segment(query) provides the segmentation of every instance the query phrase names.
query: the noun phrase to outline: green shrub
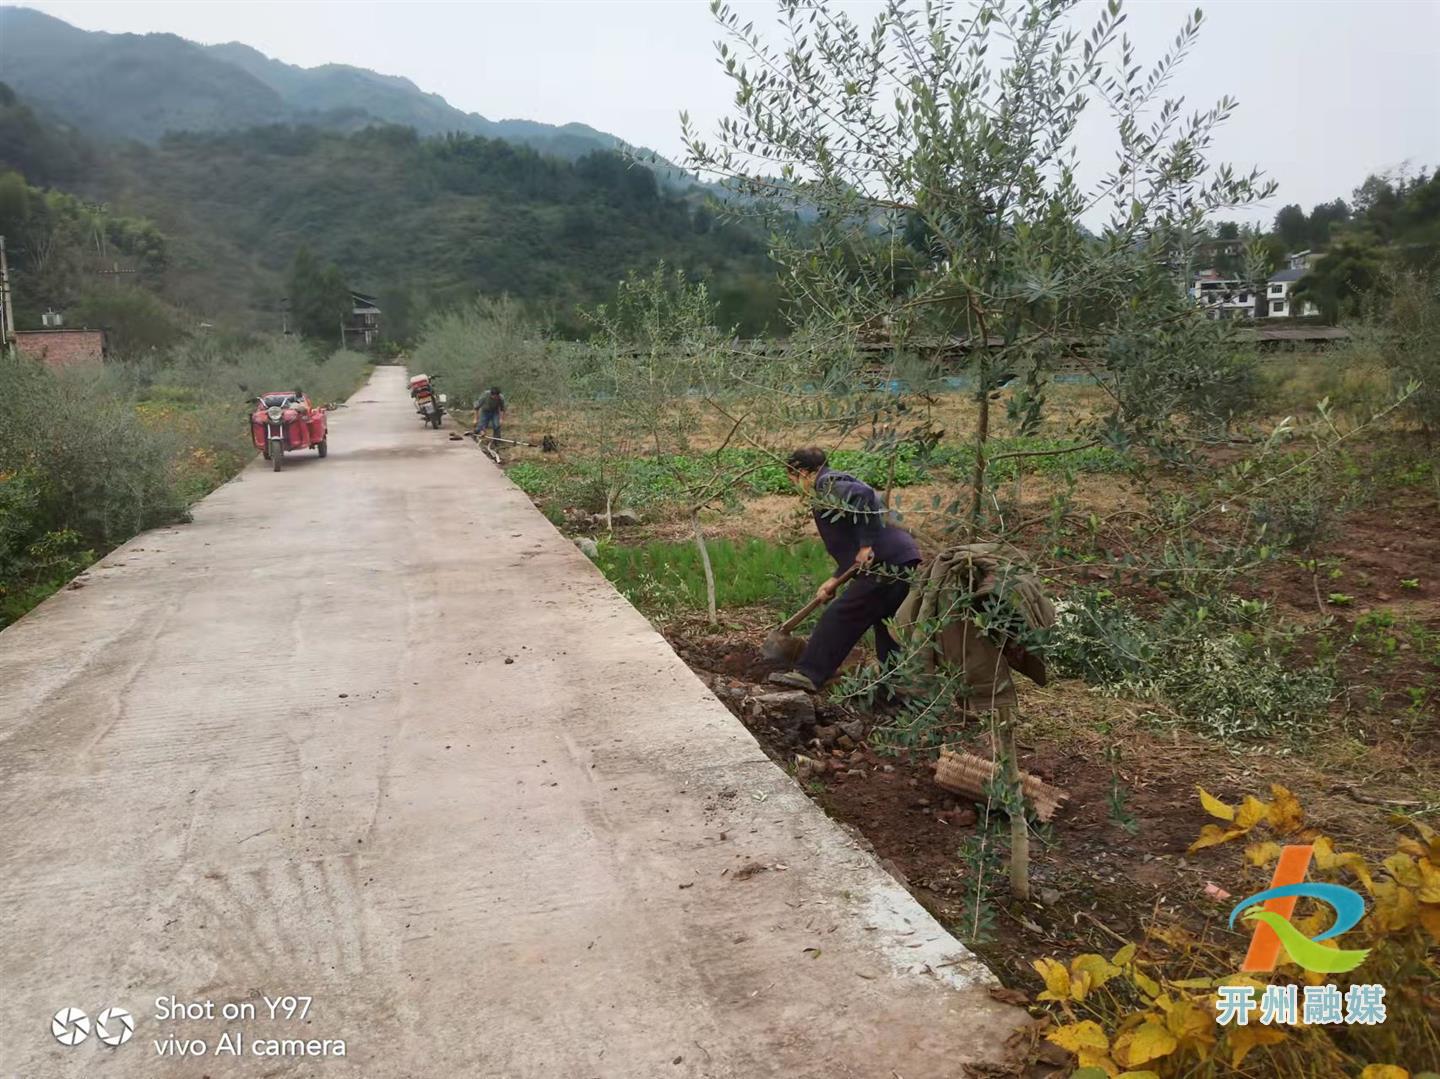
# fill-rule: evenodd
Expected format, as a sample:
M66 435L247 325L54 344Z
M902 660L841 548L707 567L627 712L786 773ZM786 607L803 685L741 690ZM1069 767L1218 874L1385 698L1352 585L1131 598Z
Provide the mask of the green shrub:
M178 519L186 507L171 487L171 465L181 446L172 433L146 426L130 400L115 393L109 380L80 369L53 370L22 361L0 361L0 383L8 388L0 397L0 472L24 472L35 490L34 517L39 531L73 531L96 548L108 549L142 530Z
M1233 601L1226 610L1211 613L1176 604L1152 622L1104 590L1078 593L1057 604L1058 619L1045 655L1057 674L1079 678L1113 693L1162 702L1180 723L1221 739L1250 740L1291 736L1313 727L1327 712L1337 690L1336 674L1330 662L1299 666L1275 645L1248 631L1248 624L1256 619L1244 601Z
M0 472L0 628L4 627L50 595L93 561L93 554L86 549L79 534L71 530L46 531L41 519L40 510L41 494L39 486L30 474L18 472Z

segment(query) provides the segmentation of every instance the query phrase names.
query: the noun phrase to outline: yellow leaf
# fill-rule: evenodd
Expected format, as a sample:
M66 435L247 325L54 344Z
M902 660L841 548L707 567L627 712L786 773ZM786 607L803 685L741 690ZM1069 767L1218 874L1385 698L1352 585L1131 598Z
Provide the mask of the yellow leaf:
M1396 853L1385 859L1383 863L1384 867L1395 881L1409 888L1417 888L1421 886L1422 880L1416 861L1407 855Z
M1413 891L1391 880L1376 883L1374 894L1373 916L1382 929L1391 932L1401 931L1414 925L1419 915L1419 905Z
M1440 864L1440 832L1423 822L1411 820L1409 824L1420 836L1425 846L1418 856L1427 858L1434 863ZM1404 842L1414 842L1408 840Z
M1228 829L1218 825L1208 824L1202 828L1199 836L1189 848L1189 853L1220 844L1244 834L1244 830L1232 827Z
M1214 1011L1201 1008L1187 998L1161 1004L1166 1014L1165 1023L1166 1027L1182 1045L1210 1045L1214 1040L1217 1026Z
M1131 943L1124 946L1120 949L1112 956L1110 961L1117 966L1123 967L1131 963L1138 949L1136 943Z
M1332 871L1338 869L1346 869L1362 882L1366 890L1373 893L1374 883L1367 864L1362 856L1353 852L1336 852L1333 847L1333 843L1328 837L1318 836L1312 841L1313 855L1317 869L1324 871Z
M1233 1026L1229 1028L1226 1037L1226 1043L1231 1053L1231 1066L1238 1068L1251 1050L1258 1046L1273 1045L1285 1041L1287 1036L1284 1030L1276 1027L1251 1023L1243 1026Z
M1152 1000L1160 995L1161 987L1156 981L1143 973L1137 968L1132 968L1127 971L1127 976L1140 992Z
M1078 956L1073 959L1070 966L1072 980L1078 975L1083 974L1089 977L1089 988L1100 988L1112 978L1121 973L1121 969L1100 955L1087 953Z
M1119 1074L1115 1079L1160 1079L1158 1073L1150 1070L1144 1070L1142 1071L1126 1071Z
M1419 907L1417 912L1418 920L1436 943L1440 945L1440 905L1426 904Z
M1420 883L1417 893L1417 899L1423 903L1440 903L1440 870L1427 859L1418 859L1416 865L1420 878Z
M1083 972L1072 973L1070 977L1070 998L1076 1002L1083 1002L1086 996L1092 987L1092 980L1090 974Z
M1090 1050L1107 1051L1109 1047L1109 1039L1099 1024L1092 1020L1083 1020L1078 1022L1057 1027L1046 1034L1046 1039L1066 1050L1077 1054L1083 1049Z
M1066 1001L1070 999L1070 979L1068 969L1055 959L1043 958L1034 961L1032 965L1045 983L1046 990L1038 995L1037 999L1044 1000Z
M1182 989L1208 989L1213 987L1216 983L1215 979L1207 977L1199 977L1169 981L1165 982L1168 987Z
M1271 784L1271 791L1273 800L1267 811L1267 818L1271 828L1281 835L1287 835L1301 829L1304 819L1303 810L1297 798L1286 788L1277 784Z
M1250 844L1245 850L1245 856L1248 864L1258 867L1266 866L1278 859L1282 850L1281 844L1272 841Z
M1081 1068L1099 1068L1108 1075L1113 1076L1118 1070L1106 1052L1097 1049L1082 1047L1077 1054L1077 1062Z
M1359 1079L1410 1079L1410 1072L1402 1067L1390 1064L1371 1064L1364 1067L1360 1074Z
M1117 1060L1126 1065L1138 1065L1169 1055L1178 1047L1178 1041L1159 1018L1149 1018L1134 1030L1116 1040L1115 1053Z
M1269 805L1248 794L1236 811L1235 826L1242 831L1248 831L1267 818L1269 814Z
M1211 816L1227 821L1233 821L1235 817L1235 809L1207 792L1204 788L1197 785L1197 789L1202 806Z

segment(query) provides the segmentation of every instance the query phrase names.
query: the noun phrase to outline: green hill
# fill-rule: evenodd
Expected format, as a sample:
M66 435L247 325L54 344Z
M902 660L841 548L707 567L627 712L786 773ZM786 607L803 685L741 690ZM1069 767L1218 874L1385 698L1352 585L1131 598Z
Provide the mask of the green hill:
M604 299L627 269L651 266L660 257L715 279L725 313L758 329L753 296L764 296L769 270L760 236L719 222L706 202L666 191L652 172L606 150L566 162L499 140L461 135L421 138L408 127L371 128L350 134L283 126L236 133L171 135L155 147L133 146L113 158L102 194L132 213L154 220L171 239L170 286L176 299L204 311L236 306L258 312L277 312L284 271L301 245L340 265L354 287L383 297L402 290L434 305L502 291L549 307L564 322L579 304Z
M624 145L618 138L578 123L558 126L523 120L493 120L452 107L441 96L423 91L409 80L347 65L329 64L309 69L283 63L239 42L204 47L171 34L119 34L85 31L29 8L0 7L0 78L40 110L99 138L157 141L168 133L232 131L278 123L306 123L350 132L378 123L412 126L421 135L460 132L524 144L551 155L569 158Z
M544 311L557 326L579 329L575 307L604 300L627 270L648 268L661 258L711 279L724 318L752 334L775 320L775 290L762 239L754 231L721 221L703 191L670 189L651 171L608 149L565 161L510 142L460 134L423 137L407 126L370 127L350 133L307 126L275 125L233 132L171 134L156 143L101 144L44 118L0 83L0 232L9 234L19 313L33 322L45 309L114 311L112 266L135 272L122 278L179 308L182 323L210 322L249 328L278 328L289 265L302 246L337 266L351 287L376 295L391 313L420 312L482 295L508 293ZM389 329L402 333L398 316Z

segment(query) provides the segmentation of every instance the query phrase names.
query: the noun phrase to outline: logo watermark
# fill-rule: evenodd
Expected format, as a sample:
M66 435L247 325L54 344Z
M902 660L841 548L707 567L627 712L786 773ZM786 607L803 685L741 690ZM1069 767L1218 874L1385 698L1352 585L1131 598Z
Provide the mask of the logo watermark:
M1352 889L1340 885L1304 881L1314 851L1311 845L1288 845L1283 848L1269 888L1244 899L1231 912L1229 923L1232 927L1245 910L1244 920L1257 923L1241 970L1247 972L1267 972L1275 969L1282 946L1291 960L1306 970L1322 973L1345 973L1359 966L1369 954L1369 949L1347 950L1322 946L1320 942L1337 937L1355 926L1364 917L1364 898ZM1331 906L1335 913L1335 922L1329 929L1313 938L1306 936L1289 921L1300 897L1317 899ZM1250 910L1258 904L1263 904L1259 910Z
M1370 950L1329 947L1320 942L1336 938L1354 927L1364 917L1365 900L1357 891L1340 885L1305 880L1313 854L1312 845L1284 845L1269 888L1239 901L1228 919L1233 928L1238 917L1256 925L1241 970L1250 974L1274 971L1283 950L1290 960L1309 972L1342 973L1355 969L1368 957ZM1374 1025L1386 1022L1385 986L1376 984L1354 984L1344 991L1332 984L1301 986L1293 984L1264 986L1257 1001L1257 988L1251 984L1218 986L1217 1021L1220 1025L1248 1026L1253 1017L1262 1025L1322 1025L1343 1024ZM1330 928L1311 939L1290 921L1300 898L1317 899L1332 908L1335 918Z

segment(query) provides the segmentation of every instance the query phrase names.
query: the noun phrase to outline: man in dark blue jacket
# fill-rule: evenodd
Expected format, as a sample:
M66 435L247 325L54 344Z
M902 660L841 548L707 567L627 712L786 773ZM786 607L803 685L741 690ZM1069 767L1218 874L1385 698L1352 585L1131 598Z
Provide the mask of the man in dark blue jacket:
M795 450L786 461L791 478L811 494L814 522L828 553L836 561L836 571L816 592L827 601L834 597L840 575L853 564L862 568L843 592L824 610L794 671L770 675L771 682L815 692L829 680L867 630L874 630L877 656L883 666L898 646L883 623L894 614L906 597L914 567L922 561L918 546L909 532L887 523L888 510L875 490L852 475L828 468L825 451L813 447Z

